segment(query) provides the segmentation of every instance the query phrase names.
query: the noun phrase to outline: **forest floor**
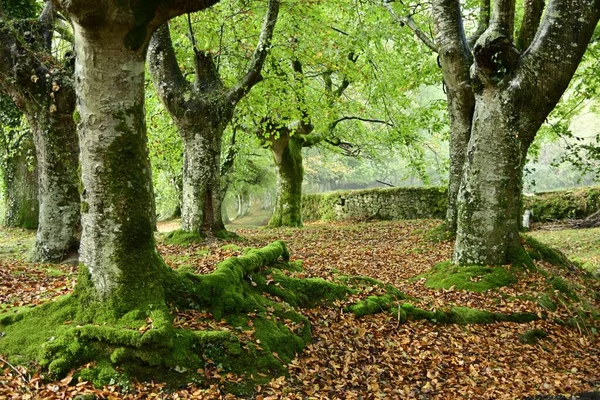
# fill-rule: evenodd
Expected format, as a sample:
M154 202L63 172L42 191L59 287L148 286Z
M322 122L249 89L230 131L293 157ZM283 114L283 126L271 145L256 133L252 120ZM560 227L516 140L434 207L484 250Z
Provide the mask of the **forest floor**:
M600 337L585 327L570 328L547 319L526 323L496 323L481 325L433 324L427 321L409 321L400 323L397 316L388 312L358 318L337 305L301 310L312 324L313 341L288 367L289 375L275 379L257 389L255 399L306 398L374 399L378 398L457 399L519 399L542 394L569 394L600 390ZM331 280L337 275L365 275L393 285L401 291L417 299L414 305L429 309L461 305L497 312L529 312L540 314L546 312L531 296L549 290L550 283L538 274L521 273L518 281L508 286L479 293L452 288L436 290L427 287L424 279L413 279L438 263L450 259L452 251L452 242L435 243L427 239L425 233L437 225L438 221L399 221L359 223L308 223L304 229L269 229L231 226L244 239L240 241L210 242L184 247L161 244L159 233L159 251L172 268L188 263L199 273L210 273L220 260L241 254L242 247L262 247L275 240L285 240L293 259L303 260L304 276ZM95 390L89 382L71 382L70 376L60 381L45 383L39 370L10 365L0 354L0 399L53 398L70 398L82 394L93 394L100 398L236 398L225 393L221 384L232 378L213 370L214 384L208 387L189 386L171 392L158 382L137 384L124 393L122 388L110 386ZM70 292L75 282L76 266L49 266L24 262L25 250L32 241L33 232L0 229L0 309L36 305ZM538 260L537 266L568 282L571 288L591 289L600 294L600 281L590 279L581 270L557 267ZM520 343L519 336L534 329L544 331L548 335L533 344ZM559 306L554 315L570 314L569 308ZM595 298L595 306L600 309L600 298Z

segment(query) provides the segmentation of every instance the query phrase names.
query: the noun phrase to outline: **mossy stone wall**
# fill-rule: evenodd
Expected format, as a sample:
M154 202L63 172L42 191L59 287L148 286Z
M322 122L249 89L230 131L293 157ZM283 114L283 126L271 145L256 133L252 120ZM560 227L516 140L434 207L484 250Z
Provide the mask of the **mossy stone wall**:
M600 187L589 187L576 189L539 193L533 196L524 196L524 209L531 209L533 212L533 221L538 222L544 222L556 220L573 219L583 219L600 210Z
M391 188L345 191L339 191L327 193L303 195L302 203L303 221L326 220L344 220L348 219L375 220L398 220L405 219L444 218L447 206L447 188L433 187L401 187L397 188Z

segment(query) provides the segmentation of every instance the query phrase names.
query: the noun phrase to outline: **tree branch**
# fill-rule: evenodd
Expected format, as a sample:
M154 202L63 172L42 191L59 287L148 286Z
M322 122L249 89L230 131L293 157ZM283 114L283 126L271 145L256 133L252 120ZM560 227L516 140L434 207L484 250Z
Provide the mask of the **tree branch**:
M545 0L524 0L524 14L517 36L517 48L522 51L525 51L529 46L533 40L538 29L545 6Z
M356 120L364 122L383 124L390 127L393 127L394 125L388 121L384 121L384 120L364 118L356 116L344 116L332 122L329 126L329 132L332 134L338 124L344 121L352 120Z
M163 103L170 113L177 115L180 113L180 109L184 107L183 101L185 92L191 93L192 89L190 85L182 74L178 65L171 38L168 24L165 23L156 30L150 41L147 59L148 61L148 67L156 89Z
M470 67L472 62L471 53L465 37L459 0L434 0L432 4L432 11L436 32L436 41L439 51L439 59L445 83L449 91L457 92L466 90L470 85Z
M252 87L262 80L261 71L265 60L270 48L272 36L274 31L278 16L280 3L279 0L269 0L258 43L254 51L250 65L245 75L228 91L227 96L231 103L235 104L241 100L248 92Z
M600 18L600 9L596 0L551 0L548 6L536 36L522 57L513 79L521 87L523 94L523 101L530 106L534 113L522 122L537 125L543 123L548 111L553 109L566 89L582 58ZM543 95L539 94L543 88ZM526 140L534 138L523 138Z
M491 21L489 29L491 29L499 32L509 40L512 41L514 29L515 7L515 0L495 0L494 2Z
M490 6L490 0L481 0L479 16L477 28L473 35L468 39L468 44L471 49L475 43L488 27L490 22L491 7Z
M38 19L41 26L41 32L43 39L43 46L46 51L50 52L52 47L52 41L54 30L54 23L56 16L56 11L52 2L53 1L48 0L45 4L44 8Z
M391 1L384 1L383 5L387 8L393 19L401 26L407 26L411 30L412 30L416 37L422 41L425 45L433 51L437 53L438 51L438 47L434 41L424 32L419 28L413 19L409 16L400 16L396 14L391 5Z

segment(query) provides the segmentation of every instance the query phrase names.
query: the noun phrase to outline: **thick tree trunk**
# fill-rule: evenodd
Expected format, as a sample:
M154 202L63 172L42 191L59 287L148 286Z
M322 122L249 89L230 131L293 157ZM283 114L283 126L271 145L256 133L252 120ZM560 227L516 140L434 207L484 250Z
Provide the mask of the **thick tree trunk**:
M521 187L522 170L526 152L519 137L524 135L519 131L515 116L511 111L512 102L505 89L489 89L476 96L477 101L461 189L459 194L458 227L454 255L454 262L462 265L473 264L502 265L511 262L511 251L520 248L519 229Z
M18 227L26 229L36 229L38 226L39 208L38 197L38 186L37 169L35 157L30 158L28 155L35 155L33 141L30 134L22 143L19 154L6 160L4 174L5 206L4 225L8 227Z
M283 132L280 137L272 141L272 149L277 171L277 188L275 206L273 214L269 222L269 226L274 227L286 226L295 227L302 227L302 192L303 172L302 155L303 139L301 135L290 135Z
M162 280L167 270L156 250L153 232L152 198L153 192L147 145L144 103L145 50L133 51L126 47L127 27L113 24L93 25L89 31L75 22L76 64L75 75L78 100L81 175L84 189L82 197L82 231L80 259L89 270L97 297L112 304L112 310L117 314L151 304L164 304L164 289Z
M183 203L182 212L182 229L186 231L212 235L225 229L222 216L222 202L220 182L220 156L223 130L219 128L211 128L204 126L201 133L186 133L193 128L180 128L184 141ZM195 126L196 131L200 126Z
M66 107L66 113L55 112L49 114L46 109L38 111L34 118L29 118L30 126L33 131L38 165L39 199L39 224L32 256L32 262L61 262L66 256L70 249L78 243L78 234L80 218L80 196L78 190L78 161L79 147L72 112L74 97L70 101L71 106ZM64 96L74 96L73 92ZM61 90L68 91L67 87Z

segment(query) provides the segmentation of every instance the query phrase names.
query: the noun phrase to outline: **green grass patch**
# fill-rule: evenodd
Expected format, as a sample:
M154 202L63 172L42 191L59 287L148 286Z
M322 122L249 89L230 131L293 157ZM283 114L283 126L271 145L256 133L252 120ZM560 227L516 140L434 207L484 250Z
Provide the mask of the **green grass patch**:
M448 261L437 264L429 271L416 277L417 278L425 278L425 286L432 289L449 289L453 287L457 289L476 292L483 292L491 289L510 285L518 280L512 271L505 267L471 266L457 266Z

